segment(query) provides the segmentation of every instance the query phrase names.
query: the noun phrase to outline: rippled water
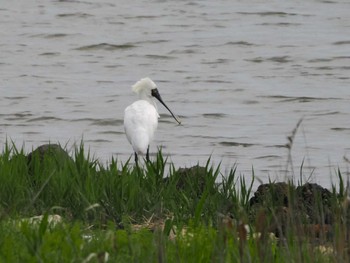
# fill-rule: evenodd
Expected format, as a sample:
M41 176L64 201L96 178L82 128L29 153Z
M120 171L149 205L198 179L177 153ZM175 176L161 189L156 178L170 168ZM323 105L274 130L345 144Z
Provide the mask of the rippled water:
M123 109L135 99L130 86L141 77L149 76L158 84L160 92L170 108L182 118L183 126L178 126L163 107L159 106L161 117L156 138L150 149L153 153L160 144L177 166L203 165L210 155L215 165L222 161L223 171L237 164L237 171L250 179L252 166L257 177L266 182L269 178L284 178L288 158L287 137L291 135L299 119L303 120L295 136L291 154L296 176L304 159L304 173L318 183L329 184L338 166L344 174L348 174L350 154L350 90L350 1L208 1L61 1L27 0L23 1L2 1L0 5L0 82L0 139L3 144L9 137L20 147L24 142L26 151L49 141L71 146L83 138L86 146L104 163L113 156L124 162L131 156L132 150L123 133ZM289 166L289 175L294 171Z

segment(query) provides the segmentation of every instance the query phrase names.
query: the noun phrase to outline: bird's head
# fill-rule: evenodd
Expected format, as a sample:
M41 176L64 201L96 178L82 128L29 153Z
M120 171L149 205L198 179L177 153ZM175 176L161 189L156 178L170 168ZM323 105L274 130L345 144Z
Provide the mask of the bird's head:
M181 122L172 112L162 99L158 91L157 86L150 78L146 77L147 78L143 78L135 83L132 87L132 90L139 95L140 98L143 99L147 100L152 103L155 107L156 109L156 105L152 98L157 98L159 102L170 112L173 117L178 123L179 124L181 124Z
M135 83L132 87L132 90L141 97L151 97L152 95L152 90L156 89L157 87L157 86L150 78L146 77L147 78L143 78Z

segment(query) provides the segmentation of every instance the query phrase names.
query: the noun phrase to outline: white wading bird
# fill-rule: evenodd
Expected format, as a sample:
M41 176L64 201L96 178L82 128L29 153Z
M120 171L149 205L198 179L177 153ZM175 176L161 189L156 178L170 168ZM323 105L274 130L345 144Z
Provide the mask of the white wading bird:
M158 124L158 120L159 116L154 98L153 97L157 98L171 114L176 121L181 124L179 120L172 112L163 101L158 91L155 83L149 78L147 77L140 80L133 85L132 89L139 97L139 99L127 107L124 114L124 128L128 141L132 145L135 155L135 162L138 163L138 155L142 155L146 154L146 160L149 161L149 145L152 140Z

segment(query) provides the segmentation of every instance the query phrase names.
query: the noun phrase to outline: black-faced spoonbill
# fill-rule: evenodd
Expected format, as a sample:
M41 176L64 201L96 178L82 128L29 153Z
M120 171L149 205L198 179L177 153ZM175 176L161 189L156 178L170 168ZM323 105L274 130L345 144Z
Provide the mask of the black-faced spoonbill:
M132 86L132 91L139 95L139 99L127 107L124 114L124 128L128 141L132 145L135 155L135 162L138 163L138 155L142 155L146 154L146 160L149 161L149 145L152 140L158 124L158 120L159 116L154 98L157 98L171 114L176 121L181 124L179 120L166 105L162 99L159 93L156 85L150 78L146 77L141 79Z

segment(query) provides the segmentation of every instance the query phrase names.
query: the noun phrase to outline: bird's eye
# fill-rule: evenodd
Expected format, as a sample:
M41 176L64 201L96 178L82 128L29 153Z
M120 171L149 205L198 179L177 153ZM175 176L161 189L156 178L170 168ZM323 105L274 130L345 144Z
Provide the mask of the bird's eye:
M158 92L157 88L151 90L151 95L155 97L157 97L159 93Z

